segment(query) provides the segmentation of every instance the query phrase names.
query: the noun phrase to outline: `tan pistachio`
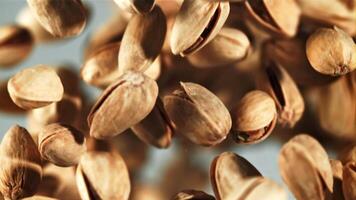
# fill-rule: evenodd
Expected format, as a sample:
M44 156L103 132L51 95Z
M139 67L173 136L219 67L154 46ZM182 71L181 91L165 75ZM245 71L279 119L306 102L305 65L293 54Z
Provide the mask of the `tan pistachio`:
M174 195L171 199L172 200L214 200L216 199L212 196L202 191L194 190L184 190Z
M39 151L42 157L43 158L59 166L65 167L72 166L78 164L79 160L82 155L86 151L85 140L84 136L81 132L74 128L70 126L56 123L45 126L44 128L39 134Z
M187 57L189 61L195 66L200 67L208 67L224 65L230 64L246 58L250 49L250 43L247 35L243 32L237 29L231 28L222 28L218 35L205 46L195 53L191 54Z
M272 61L267 64L262 73L258 76L256 81L257 85L257 88L262 90L268 93L274 100L277 107L278 117L278 122L283 125L292 128L301 118L304 111L304 101L302 95L299 90L297 85L284 68L277 64Z
M1 95L0 102L0 111L2 112L16 114L23 114L27 111L17 106L12 100L7 89L7 85L8 81L0 81L0 97Z
M34 40L32 35L28 29L24 27L16 25L8 25L0 27L0 67L6 67L14 65L19 63L26 59L32 51L33 47Z
M42 173L40 153L39 153L36 145L27 130L17 125L13 125L6 133L2 140L0 148L0 157L1 161L0 170L0 191L5 199L15 200L31 196L35 194L41 180Z
M8 81L8 90L11 98L15 104L24 109L32 109L42 107L61 100L63 96L64 89L60 79L55 71L51 68L47 66L43 65L39 65L34 67L24 69L19 72Z
M230 7L228 2L210 2L203 0L185 0L182 5L180 10L177 15L174 23L171 35L170 43L173 54L178 55L184 56L193 53L197 51L207 44L218 34L226 20L229 14Z
M260 90L256 90L248 93L241 99L236 107L235 116L235 122L233 130L233 135L235 142L240 143L257 143L262 141L270 135L276 124L277 118L277 112L275 103L272 97L266 93Z
M81 198L84 200L101 199L115 199L126 200L129 198L130 190L130 181L128 171L124 161L120 155L114 152L110 153L106 152L86 152L81 159L80 163L77 168L76 177L77 184Z
M112 137L124 131L137 123L143 119L150 113L154 106L158 95L158 87L155 81L143 74L138 72L128 71L119 78L106 89L93 107L88 117L88 123L90 127L90 136L100 139Z
M155 4L155 0L114 0L114 1L122 10L133 13L141 14L145 14L152 11Z
M313 199L317 200L326 198L324 191L333 192L333 172L326 152L319 142L312 137L305 134L301 134L294 137L285 144L282 148L279 157L279 166L281 175L284 181L288 186L291 191L298 200Z
M346 33L340 29L336 27L332 28L321 28L315 31L308 39L306 45L306 51L307 57L312 67L317 71L323 74L334 76L344 75L345 74L356 69L356 46L352 38Z
M134 15L130 20L128 24L122 39L118 57L119 61L119 71L121 75L126 71L130 70L141 71L145 71L153 62L159 54L162 48L165 37L167 27L166 23L166 19L164 14L159 6L155 6L153 10L149 13L144 15Z
M152 111L141 121L137 124L131 127L132 131L143 141L148 144L152 144L154 146L158 148L168 148L171 142L172 136L174 130L174 126L167 114L164 107L162 100L158 97L155 105Z
M269 32L275 35L283 37L292 37L296 35L299 23L301 12L296 0L285 0L281 1L277 0L245 0L244 4L248 19L252 21Z
M356 162L350 162L346 164L343 169L343 189L345 200L352 200L356 199Z
M169 117L173 121L176 126L177 132L183 135L194 143L206 146L210 146L218 144L224 140L229 132L232 124L231 117L227 109L220 99L207 89L198 84L186 82L186 83L180 82L180 88L174 91L173 94L166 96L164 100L164 105Z
M31 197L25 198L22 200L57 200L59 199L43 196L36 195Z
M49 32L53 35L57 37L67 37L79 35L84 29L86 24L86 17L87 13L85 8L81 1L82 0L27 0L28 5L31 10L33 14L42 26Z

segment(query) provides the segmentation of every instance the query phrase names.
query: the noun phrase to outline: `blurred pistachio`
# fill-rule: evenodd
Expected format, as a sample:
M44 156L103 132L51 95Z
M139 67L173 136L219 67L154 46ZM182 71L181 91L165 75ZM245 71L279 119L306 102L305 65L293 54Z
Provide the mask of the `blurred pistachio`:
M83 200L102 199L113 199L128 200L131 186L128 172L124 161L121 156L117 153L111 152L88 152L82 156L80 163L77 168L76 177L77 186L79 190L79 194Z
M122 39L121 45L118 57L119 61L119 71L120 75L129 70L141 71L145 71L153 62L159 54L162 48L165 37L167 27L166 22L166 18L159 6L155 6L153 10L149 13L145 15L136 15L131 18L128 24Z
M43 65L39 65L34 67L24 69L19 72L11 78L8 82L8 90L11 98L15 104L22 108L27 110L46 106L54 102L60 101L63 97L64 89L61 81L56 72L51 67Z
M88 123L90 127L90 135L98 139L102 139L112 137L122 132L136 124L147 116L153 108L158 94L158 87L156 82L142 73L132 71L128 71L117 79L117 81L111 84L102 94L93 107L88 117Z
M202 191L194 190L183 190L176 194L170 199L173 200L215 200L215 197L212 196Z
M184 56L195 52L199 50L214 38L218 34L226 20L229 14L230 7L228 2L210 2L203 0L185 0L182 5L180 10L177 15L174 23L171 35L170 43L173 54L178 55Z
M0 157L1 161L0 170L0 191L5 199L16 200L34 195L41 181L42 173L40 153L39 153L36 145L27 130L17 125L14 125L6 132L0 146Z
M241 31L237 29L229 28L222 28L215 38L211 41L205 46L195 53L191 54L187 57L190 62L195 66L200 67L209 67L230 64L246 58L250 49L250 43L248 37Z
M296 84L285 69L277 64L273 62L269 62L262 73L256 79L257 84L257 88L258 88L266 92L273 97L277 107L278 117L278 122L285 126L289 126L291 128L300 120L304 111L304 101L302 96Z
M343 169L343 189L345 200L352 200L356 199L356 162L350 162L346 164Z
M279 157L279 166L281 175L284 181L297 199L299 200L312 199L325 199L325 191L333 192L333 172L326 152L319 142L310 136L303 134L299 134L283 145Z
M0 67L8 67L19 63L26 59L32 51L34 42L33 36L27 28L16 25L9 25L0 27Z
M85 8L80 0L27 0L28 5L31 11L36 18L43 27L49 32L53 35L57 37L67 37L79 35L84 29L86 24L87 13Z
M114 0L114 1L122 10L133 13L138 14L145 14L151 12L155 4L155 0Z
M247 144L260 142L267 138L271 133L275 126L277 119L277 112L275 103L272 97L263 91L256 90L248 93L239 101L234 112L234 119L235 123L233 129L233 135L235 142L240 143L247 143Z
M335 76L343 75L352 71L356 68L356 46L354 42L350 36L339 28L335 27L333 29L329 28L321 28L315 31L308 39L306 45L306 51L307 57L312 67L317 71L323 74Z
M180 82L180 88L176 90L170 95L166 96L164 100L165 108L170 118L174 123L178 133L183 135L188 138L191 142L206 146L212 146L218 144L224 140L229 132L231 127L231 117L227 109L220 99L211 92L202 86L194 83L186 83Z
M254 21L258 25L266 30L272 34L283 37L292 37L296 35L299 23L301 12L296 0L285 0L281 1L277 0L245 0L244 4L247 14L248 19Z
M24 114L26 111L23 109L17 106L12 100L8 92L7 87L7 82L9 81L0 81L0 111L3 112L14 114Z

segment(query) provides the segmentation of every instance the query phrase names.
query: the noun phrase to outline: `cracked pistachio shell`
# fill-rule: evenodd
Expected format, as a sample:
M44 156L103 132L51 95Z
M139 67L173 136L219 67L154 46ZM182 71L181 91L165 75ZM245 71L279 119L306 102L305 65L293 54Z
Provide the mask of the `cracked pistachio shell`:
M279 166L281 175L284 181L297 199L299 200L312 199L316 200L325 198L324 190L328 190L329 192L333 192L333 172L326 152L318 141L310 136L303 134L301 134L294 137L285 144L282 148L279 157Z
M27 198L22 199L24 200L57 200L59 199L49 197L36 195L36 196L29 197Z
M246 0L244 3L245 8L248 15L249 19L253 20L255 23L274 35L285 37L293 37L297 32L301 11L296 1L297 0L285 0L281 1L277 0Z
M264 71L257 79L257 88L262 90L268 93L274 100L277 107L278 117L278 122L284 126L293 127L301 118L304 111L304 101L302 96L296 84L285 69L277 64L271 62L264 70Z
M85 140L84 136L81 132L70 126L56 123L45 126L39 134L39 151L42 157L47 160L56 165L64 167L72 166L78 164L79 160L82 155L86 151Z
M80 34L84 30L86 23L86 10L81 1L82 0L27 0L28 5L31 10L33 14L42 26L49 32L53 35L57 37L65 37L76 36Z
M197 51L207 44L218 34L226 20L229 14L230 7L228 2L210 2L203 0L185 0L182 5L180 10L177 15L174 23L171 35L170 43L173 54L178 55L184 56L193 53Z
M130 184L129 174L125 162L119 154L112 152L113 153L105 152L97 152L88 152L82 156L80 163L77 168L76 177L77 186L79 190L80 195L83 200L102 199L114 199L127 200L129 197L131 185Z
M306 51L307 57L312 67L317 71L323 74L335 76L343 75L352 71L356 68L356 46L352 38L346 33L340 29L336 27L332 28L321 28L315 31L308 39L306 45Z
M164 106L170 118L174 123L178 133L182 134L192 142L198 144L206 146L213 146L223 141L229 132L232 124L231 117L227 109L220 99L211 92L202 86L194 83L184 82L180 82L180 88L174 91L173 94L166 96L164 100Z
M34 67L24 69L19 72L8 81L8 90L11 98L15 104L22 108L27 110L42 107L61 100L63 96L64 90L62 83L55 70L49 67L43 65L39 65Z
M141 71L145 71L153 62L158 56L163 46L165 38L167 27L166 22L166 18L159 6L155 6L153 10L149 13L144 15L134 15L130 20L128 24L122 39L118 57L119 61L119 71L121 75L126 71L130 70Z
M155 4L155 0L114 0L115 3L124 11L126 11L132 13L141 14L145 14L151 12Z
M271 96L264 92L259 90L255 90L248 93L240 100L236 108L235 115L234 138L237 143L257 143L262 141L268 137L271 133L275 126L277 117L277 112L274 100Z
M129 71L119 77L117 81L113 83L105 90L92 108L88 118L88 123L90 127L90 135L98 139L102 139L112 137L122 132L141 121L143 119L151 112L155 104L158 94L158 87L155 81L143 74L138 72Z
M356 162L350 162L346 164L343 169L343 189L345 200L352 200L356 199Z
M191 63L195 66L200 67L210 67L230 64L246 58L250 49L250 42L248 38L245 33L237 29L229 28L222 28L218 35L211 41L205 46L195 53L191 54L187 57L190 63Z
M132 131L143 141L148 144L150 144L158 148L168 148L170 144L174 128L172 123L167 114L164 108L162 100L158 97L155 105L152 111L141 121L137 124L131 127Z
M30 135L27 130L17 125L10 128L5 135L1 143L0 150L0 157L1 161L0 170L0 193L7 199L15 200L34 195L40 183L42 174L40 153L38 151L37 146Z
M171 198L171 200L215 200L215 197L212 196L202 191L194 190L183 190Z
M14 65L19 63L28 57L31 52L33 48L34 41L33 37L30 32L27 28L15 25L9 25L0 27L0 67L6 67Z

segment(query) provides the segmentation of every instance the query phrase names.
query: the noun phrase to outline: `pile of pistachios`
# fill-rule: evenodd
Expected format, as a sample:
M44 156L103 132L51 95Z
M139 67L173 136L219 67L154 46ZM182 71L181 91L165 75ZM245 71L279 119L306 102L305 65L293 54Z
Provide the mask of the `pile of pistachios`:
M40 200L62 199L67 200L166 200L287 200L289 190L297 200L356 200L356 0L106 0L115 10L111 18L93 32L85 45L80 73L67 66L51 66L43 63L20 70L7 80L0 81L0 112L27 116L28 125L22 128L15 122L4 135L0 147L0 199L11 200L25 199ZM73 40L86 30L90 13L96 9L79 0L27 0L27 7L20 11L13 24L0 25L0 70L15 67L29 57L35 45ZM279 172L287 188L260 173L257 167L230 149L235 145L253 145L269 138L280 140L284 144L278 156ZM168 165L166 171L161 172L161 185L140 185L137 180L149 148L168 149L176 142L176 162ZM216 154L210 165L210 174L206 174L194 165L192 154L200 145ZM80 83L103 91L93 102ZM213 194L203 190L209 179ZM189 182L196 188L181 188L182 182ZM328 155L326 149L334 152L334 156Z

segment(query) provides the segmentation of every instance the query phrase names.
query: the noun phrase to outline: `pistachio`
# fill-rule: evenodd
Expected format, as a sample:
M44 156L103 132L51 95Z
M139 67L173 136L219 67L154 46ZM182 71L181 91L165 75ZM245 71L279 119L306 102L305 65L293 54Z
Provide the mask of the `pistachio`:
M277 107L278 115L278 122L285 126L293 127L301 119L304 109L304 101L302 96L297 86L286 70L284 68L273 62L269 62L265 68L264 72L257 78L257 88L258 88L266 92L273 97Z
M37 147L27 130L17 125L10 128L5 135L1 143L0 150L0 157L1 161L0 170L0 191L4 198L14 200L27 197L34 195L40 183L42 174L41 161Z
M31 10L33 14L42 26L49 32L53 35L57 37L67 37L79 35L84 29L86 24L86 10L82 4L81 0L27 0L28 5Z
M212 196L202 191L194 190L183 190L175 195L171 200L214 200L216 199Z
M225 65L233 63L246 58L248 53L250 49L250 43L248 37L241 31L237 29L229 28L222 28L218 35L210 42L205 46L198 51L192 54L187 57L190 62L195 66L200 67L209 67L214 66Z
M149 13L145 15L137 15L133 16L129 22L122 39L121 46L119 52L119 71L121 75L126 71L130 70L141 71L145 71L153 62L159 54L162 48L165 37L167 27L166 22L166 18L159 6L155 6L153 10Z
M323 74L337 76L345 74L356 69L356 46L354 42L350 36L339 28L335 27L333 29L329 28L321 28L314 32L308 39L306 45L306 53L309 61L312 67L317 71Z
M324 199L325 197L324 190L328 190L329 192L333 192L333 175L327 154L319 142L310 136L303 134L301 134L294 137L285 144L282 148L279 157L279 164L281 176L292 192L298 200L309 199Z
M256 90L248 93L240 100L236 108L235 115L234 135L235 142L240 143L257 143L262 141L268 137L271 133L275 126L277 119L277 113L275 104L273 98L263 91Z
M248 0L244 1L244 5L249 18L255 22L255 23L271 33L278 36L287 37L292 37L296 34L299 23L299 19L301 14L301 11L296 1L294 0L286 0L282 1L274 0Z
M345 198L345 200L352 200L356 198L356 162L349 162L344 166L343 173L343 190Z
M119 154L115 153L99 152L86 152L81 159L80 163L77 168L76 177L77 184L80 194L80 195L83 200L101 199L119 199L126 200L129 198L130 190L130 181L128 172L124 161Z
M43 158L59 166L65 167L72 166L78 164L81 156L86 150L85 145L85 140L84 136L81 132L70 126L69 126L56 123L45 126L39 135L39 150Z
M32 36L28 29L20 26L14 25L9 25L7 26L0 27L0 66L11 66L17 64L22 61L28 57L32 50L34 41Z
M151 144L156 147L161 148L166 148L170 145L173 132L174 128L173 125L164 109L163 103L161 99L157 98L156 104L151 112L140 122L132 127L131 128L134 133L143 141L148 144Z
M17 106L12 100L7 89L7 85L8 81L0 81L0 97L1 95L0 102L0 111L2 112L16 114L22 114L26 112L25 110Z
M147 116L153 108L158 94L158 87L156 82L148 77L138 72L128 71L120 77L117 81L113 83L106 89L93 107L88 117L88 123L90 127L90 135L98 139L112 137L120 133L136 124ZM142 100L146 100L143 103Z
M180 88L173 92L173 94L166 96L164 100L165 108L169 116L175 124L178 132L188 138L191 142L202 145L209 146L215 145L223 141L226 137L231 127L231 118L227 109L218 97L202 86L194 83L186 83L180 82Z
M8 81L7 88L11 98L16 105L24 109L30 109L42 107L61 100L63 96L63 87L62 83L60 79L54 70L49 67L42 65L37 66L25 69L19 72Z
M155 3L155 0L114 0L114 1L122 10L127 11L133 13L144 14L152 11L153 8Z
M180 10L176 17L173 27L170 40L171 48L173 54L178 55L184 56L193 53L197 51L207 44L218 34L226 20L228 16L230 8L228 2L210 2L203 0L185 0L182 5Z

